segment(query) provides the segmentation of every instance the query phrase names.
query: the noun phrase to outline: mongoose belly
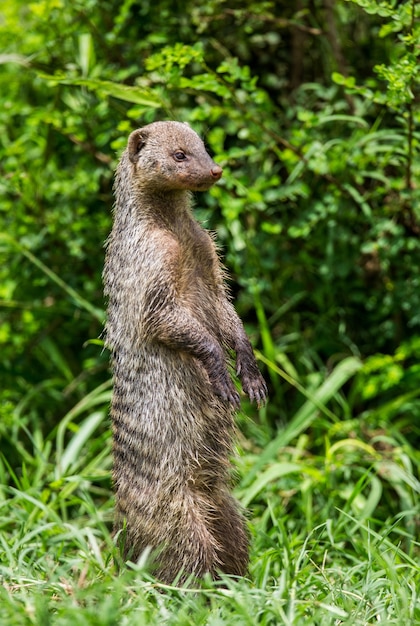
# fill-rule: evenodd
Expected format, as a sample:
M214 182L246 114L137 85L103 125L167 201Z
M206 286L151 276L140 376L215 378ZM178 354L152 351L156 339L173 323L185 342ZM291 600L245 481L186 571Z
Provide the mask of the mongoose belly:
M114 431L115 474L130 468L134 480L140 484L174 480L194 483L210 461L212 465L212 479L220 472L220 478L226 478L226 464L231 453L234 424L232 407L213 394L204 369L196 359L159 345L150 345L138 350L134 360L131 353L125 362L123 354L114 365L114 387L112 405L112 416Z

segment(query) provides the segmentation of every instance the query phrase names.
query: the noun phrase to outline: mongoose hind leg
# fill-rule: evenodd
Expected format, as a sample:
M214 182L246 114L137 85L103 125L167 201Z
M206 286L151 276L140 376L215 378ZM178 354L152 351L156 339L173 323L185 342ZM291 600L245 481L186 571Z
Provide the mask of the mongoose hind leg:
M226 491L218 491L214 494L187 489L182 508L182 515L179 526L176 530L174 545L177 550L171 549L164 558L165 564L158 573L160 577L174 578L173 573L178 574L179 568L184 573L179 580L183 581L188 573L200 577L207 573L217 580L220 573L236 576L243 576L247 574L249 555L249 539L244 519L234 498Z
M223 568L219 553L224 551L212 531L210 519L211 512L207 498L198 492L190 490L188 486L178 487L173 486L171 490L155 491L154 496L155 501L160 503L161 510L165 510L165 517L160 517L160 523L156 524L156 511L148 507L144 498L137 498L137 502L132 501L129 509L118 516L118 528L125 528L122 534L120 545L125 557L136 561L146 549L151 550L151 572L163 582L170 584L175 581L180 584L186 581L190 575L200 578L209 573L213 578L217 577L217 571Z
M220 563L219 568L223 573L235 576L245 576L248 570L249 552L249 537L246 526L245 520L238 507L236 500L227 492L219 493L215 501L215 508L211 522L211 531L218 545L217 556Z

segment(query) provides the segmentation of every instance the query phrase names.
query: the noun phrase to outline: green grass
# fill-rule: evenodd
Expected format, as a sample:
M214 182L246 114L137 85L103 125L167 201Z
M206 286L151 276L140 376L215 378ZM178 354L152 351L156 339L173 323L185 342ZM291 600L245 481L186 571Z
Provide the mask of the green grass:
M274 433L262 411L258 427L247 415L241 415L241 454L236 462L238 478L236 493L249 510L252 550L249 579L223 579L223 585L207 580L181 588L160 585L147 571L147 562L121 564L111 536L113 502L110 481L111 454L107 406L110 395L110 383L101 386L76 405L47 435L38 414L32 415L23 401L20 407L4 406L0 471L0 624L5 626L48 625L89 626L165 624L172 625L327 625L420 624L419 504L418 453L397 427L368 413L355 417L340 391L358 369L356 361L339 364L326 379L303 389L304 399L286 427Z

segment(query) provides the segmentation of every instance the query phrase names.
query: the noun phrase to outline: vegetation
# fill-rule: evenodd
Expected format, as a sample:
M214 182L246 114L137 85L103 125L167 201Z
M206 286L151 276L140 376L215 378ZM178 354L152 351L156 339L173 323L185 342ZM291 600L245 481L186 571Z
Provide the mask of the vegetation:
M15 0L0 7L0 195L0 413L0 622L5 625L218 624L352 625L417 623L420 619L419 473L420 465L420 146L420 5L414 0L300 0L296 3L274 0L105 1ZM130 130L157 119L187 120L205 139L209 149L224 169L223 180L207 194L197 195L197 216L218 233L238 311L247 327L270 386L270 403L259 411L245 402L239 418L240 433L236 491L248 511L253 544L249 579L208 582L182 589L163 587L147 572L147 562L122 564L113 544L110 435L107 413L111 390L107 361L100 337L104 315L101 279L104 241L111 227L112 173Z

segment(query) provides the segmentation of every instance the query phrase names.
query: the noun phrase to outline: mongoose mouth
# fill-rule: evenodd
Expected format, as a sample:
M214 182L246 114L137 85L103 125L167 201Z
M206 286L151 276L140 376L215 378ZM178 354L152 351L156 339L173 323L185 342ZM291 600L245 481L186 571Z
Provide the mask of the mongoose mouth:
M211 178L207 180L202 181L198 182L194 190L199 191L205 191L211 188L222 176L223 171L221 167L215 164L214 164L210 171Z
M191 185L190 190L192 191L203 192L208 190L214 185L216 181L211 181L207 182L197 183L197 185Z

